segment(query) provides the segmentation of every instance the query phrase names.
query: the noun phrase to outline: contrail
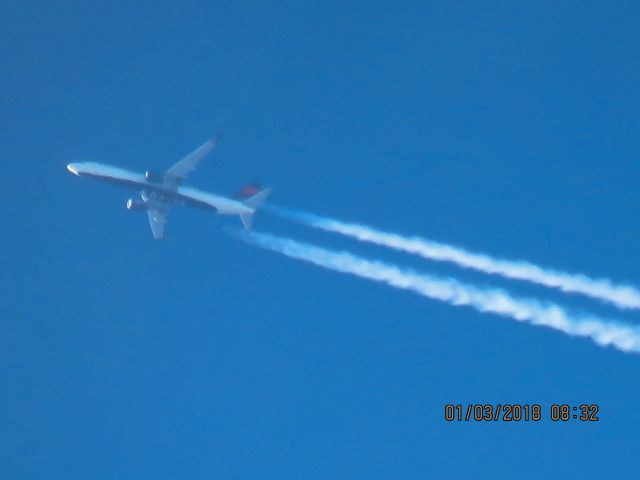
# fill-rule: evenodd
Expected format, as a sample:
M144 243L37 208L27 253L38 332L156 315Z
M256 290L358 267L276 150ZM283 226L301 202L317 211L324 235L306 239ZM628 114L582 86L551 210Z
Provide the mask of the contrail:
M458 247L440 243L417 237L406 237L396 234L377 230L363 225L345 222L308 213L272 206L268 206L268 211L287 219L319 229L340 234L363 241L418 255L430 260L437 261L452 262L460 267L533 283L547 287L555 288L567 293L577 293L612 304L622 309L640 309L640 290L630 285L616 285L606 279L593 279L581 274L575 274L544 268L525 261L515 261L491 257L484 254L473 253Z
M442 301L454 306L468 306L480 312L492 313L519 321L552 328L572 336L587 337L602 346L610 345L624 352L640 353L640 328L614 321L605 320L595 317L573 315L563 307L550 303L541 304L538 300L512 297L508 292L498 289L484 289L449 279L420 274L378 261L373 261L361 258L346 252L335 252L312 245L269 234L250 232L244 232L239 234L242 239L248 243L332 270L353 275L389 285L395 288L412 291L428 298Z

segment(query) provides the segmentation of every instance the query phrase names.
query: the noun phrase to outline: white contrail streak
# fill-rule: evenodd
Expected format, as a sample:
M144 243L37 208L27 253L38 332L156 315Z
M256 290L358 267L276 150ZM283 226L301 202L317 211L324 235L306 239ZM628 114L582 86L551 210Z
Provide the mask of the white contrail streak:
M386 284L395 288L412 291L430 299L439 300L455 306L468 306L482 312L492 313L519 321L552 328L572 336L587 337L602 346L610 345L624 352L640 352L640 328L595 317L573 315L558 305L540 302L532 299L514 298L508 292L498 289L484 289L456 281L417 273L378 261L367 260L345 252L335 252L293 240L268 234L249 232L244 232L239 236L248 243L332 270L353 275Z
M630 285L616 285L606 279L593 279L581 274L575 274L544 268L525 261L515 261L491 257L487 255L469 252L461 248L416 237L407 237L374 229L360 224L348 223L303 212L295 211L269 205L268 210L277 215L315 228L340 234L363 241L418 255L429 260L451 262L461 267L518 280L526 281L547 287L555 288L567 293L577 293L612 304L623 309L640 309L640 290Z

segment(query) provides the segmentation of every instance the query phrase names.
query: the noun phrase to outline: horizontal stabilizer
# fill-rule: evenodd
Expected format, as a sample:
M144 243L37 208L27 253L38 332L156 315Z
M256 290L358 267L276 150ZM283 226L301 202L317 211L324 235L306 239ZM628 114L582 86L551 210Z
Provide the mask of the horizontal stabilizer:
M243 203L247 206L255 210L267 197L271 193L271 188L266 188L251 196L243 200Z
M242 222L245 229L248 230L250 229L255 211L260 204L264 201L271 192L271 188L266 188L258 191L252 195L245 198L242 201L244 205L252 209L253 210L249 213L240 214L240 218ZM255 188L255 186L248 186L250 187L245 187L244 191L251 187Z
M242 222L245 229L246 230L250 230L253 218L253 213L249 213L247 214L240 214L240 218Z

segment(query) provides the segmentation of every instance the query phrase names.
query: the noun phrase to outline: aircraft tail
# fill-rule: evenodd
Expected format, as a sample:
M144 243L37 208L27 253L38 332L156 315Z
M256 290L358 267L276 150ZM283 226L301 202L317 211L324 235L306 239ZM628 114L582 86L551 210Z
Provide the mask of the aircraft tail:
M253 210L249 213L239 215L245 229L250 230L254 214L259 205L264 201L271 192L271 188L260 189L260 185L254 184L255 185L250 185L244 188L237 196L242 202L246 206Z

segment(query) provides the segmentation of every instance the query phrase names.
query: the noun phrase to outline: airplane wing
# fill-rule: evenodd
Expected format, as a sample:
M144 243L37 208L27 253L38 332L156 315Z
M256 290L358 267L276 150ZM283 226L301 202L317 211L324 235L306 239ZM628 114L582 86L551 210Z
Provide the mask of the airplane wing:
M152 209L148 209L147 212L149 223L155 240L159 240L164 238L164 229L166 221L166 210L157 209L156 207Z
M172 184L177 185L193 170L194 170L199 163L215 146L217 144L218 138L210 140L188 155L183 158L167 170L164 175L165 182Z

